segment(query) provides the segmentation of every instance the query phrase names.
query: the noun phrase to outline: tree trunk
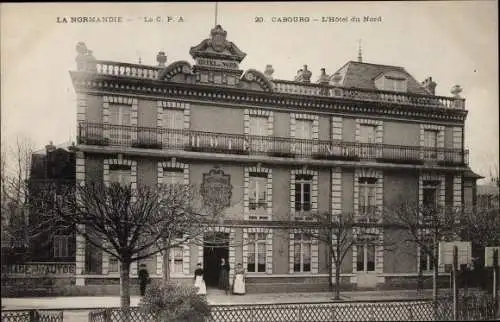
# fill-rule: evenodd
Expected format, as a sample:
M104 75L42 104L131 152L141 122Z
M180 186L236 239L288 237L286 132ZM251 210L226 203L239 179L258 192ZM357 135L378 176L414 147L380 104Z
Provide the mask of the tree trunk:
M437 301L438 297L438 285L439 271L438 260L436 260L438 255L438 250L436 247L434 250L434 255L433 262L434 260L433 288L433 297L434 301Z
M163 273L164 281L167 282L170 280L170 249L168 248L166 248L163 253Z
M337 263L336 264L335 281L335 298L336 300L340 300L340 269L341 264Z
M129 308L130 306L130 267L131 263L129 262L122 262L120 266L120 302L121 308Z

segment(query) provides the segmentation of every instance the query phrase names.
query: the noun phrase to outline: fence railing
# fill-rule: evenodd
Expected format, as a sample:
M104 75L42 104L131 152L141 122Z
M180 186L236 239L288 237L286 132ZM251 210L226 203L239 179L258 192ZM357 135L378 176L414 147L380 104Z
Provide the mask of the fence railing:
M208 132L180 129L171 129L156 127L142 127L86 122L79 122L78 144L109 146L120 146L155 149L162 149L248 155L265 155L274 157L295 158L306 158L324 160L349 160L353 161L366 160L374 160L382 162L390 162L414 164L422 164L426 162L433 162L443 165L461 165L468 164L468 151L460 149L437 148L369 143L349 142L334 140L312 140L270 136L259 136Z
M211 316L205 320L209 322L266 322L323 321L444 321L453 320L452 299L442 299L435 303L431 300L416 300L367 302L314 303L266 304L222 305L211 305ZM495 318L495 306L491 296L490 298L466 299L459 301L458 308L457 320L490 320ZM142 313L137 306L126 310L115 308L110 308L89 313L89 322L104 322L127 321L131 322L148 321L155 321L154 316Z
M2 322L64 322L64 315L63 311L54 311L24 310L2 310L1 314Z

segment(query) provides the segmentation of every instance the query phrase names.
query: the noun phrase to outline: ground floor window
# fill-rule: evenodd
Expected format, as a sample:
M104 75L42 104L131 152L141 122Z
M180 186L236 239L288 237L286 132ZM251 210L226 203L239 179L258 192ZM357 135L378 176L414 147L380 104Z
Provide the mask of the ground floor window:
M170 250L170 273L173 274L182 274L183 272L183 248L181 247L175 247L171 249Z
M248 233L248 243L247 272L266 272L266 233Z
M294 239L294 272L311 272L311 237L304 234L295 234Z
M65 235L57 235L53 237L53 253L55 258L67 257L71 256L69 254L69 248L70 240L71 236Z
M118 273L119 271L119 262L117 258L111 256L109 257L108 272L111 273Z
M375 246L369 243L365 243L357 246L357 266L356 268L358 272L368 272L375 271Z
M424 250L421 246L420 249L420 270L423 271L430 271L434 269L434 264L432 260L432 257L426 252Z

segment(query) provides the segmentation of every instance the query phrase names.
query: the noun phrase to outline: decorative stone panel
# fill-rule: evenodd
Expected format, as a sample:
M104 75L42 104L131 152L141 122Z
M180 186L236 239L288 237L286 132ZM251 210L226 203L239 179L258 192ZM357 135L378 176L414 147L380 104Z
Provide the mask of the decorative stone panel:
M266 270L265 274L273 274L273 255L272 257L273 251L273 230L268 228L253 227L251 228L243 228L243 243L242 252L243 262L242 264L245 269L247 268L248 260L248 255L249 233L261 233L266 235Z
M303 274L308 273L313 274L317 274L319 269L319 243L317 239L311 237L311 272L294 272L295 250L295 236L301 234L300 230L294 229L289 234L289 274ZM312 233L319 233L317 230Z
M272 196L272 169L263 167L262 168L260 165L252 167L244 167L244 191L243 195L244 209L244 219L248 220L251 213L249 207L249 193L250 173L263 173L267 174L266 195L267 203L266 208L268 217L267 219L271 220L272 216L273 205Z

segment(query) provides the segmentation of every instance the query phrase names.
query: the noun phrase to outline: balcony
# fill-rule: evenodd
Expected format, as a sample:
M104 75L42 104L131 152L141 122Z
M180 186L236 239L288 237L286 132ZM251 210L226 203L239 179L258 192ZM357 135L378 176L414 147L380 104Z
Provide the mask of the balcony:
M255 155L285 158L300 158L321 160L368 161L411 164L422 164L429 163L444 166L460 166L468 164L468 151L459 149L429 148L424 147L336 141L293 139L293 138L220 133L147 127L126 126L97 123L81 122L79 126L78 143L86 145L111 146L200 152L247 155Z
M465 99L450 97L396 92L365 89L348 88L331 85L298 82L285 80L272 80L273 86L273 93L292 94L308 96L318 96L357 100L390 103L395 103L403 105L425 107L430 107L465 110ZM130 78L149 80L158 80L161 69L160 67L100 60L95 60L94 67L86 69L99 75L125 77Z

